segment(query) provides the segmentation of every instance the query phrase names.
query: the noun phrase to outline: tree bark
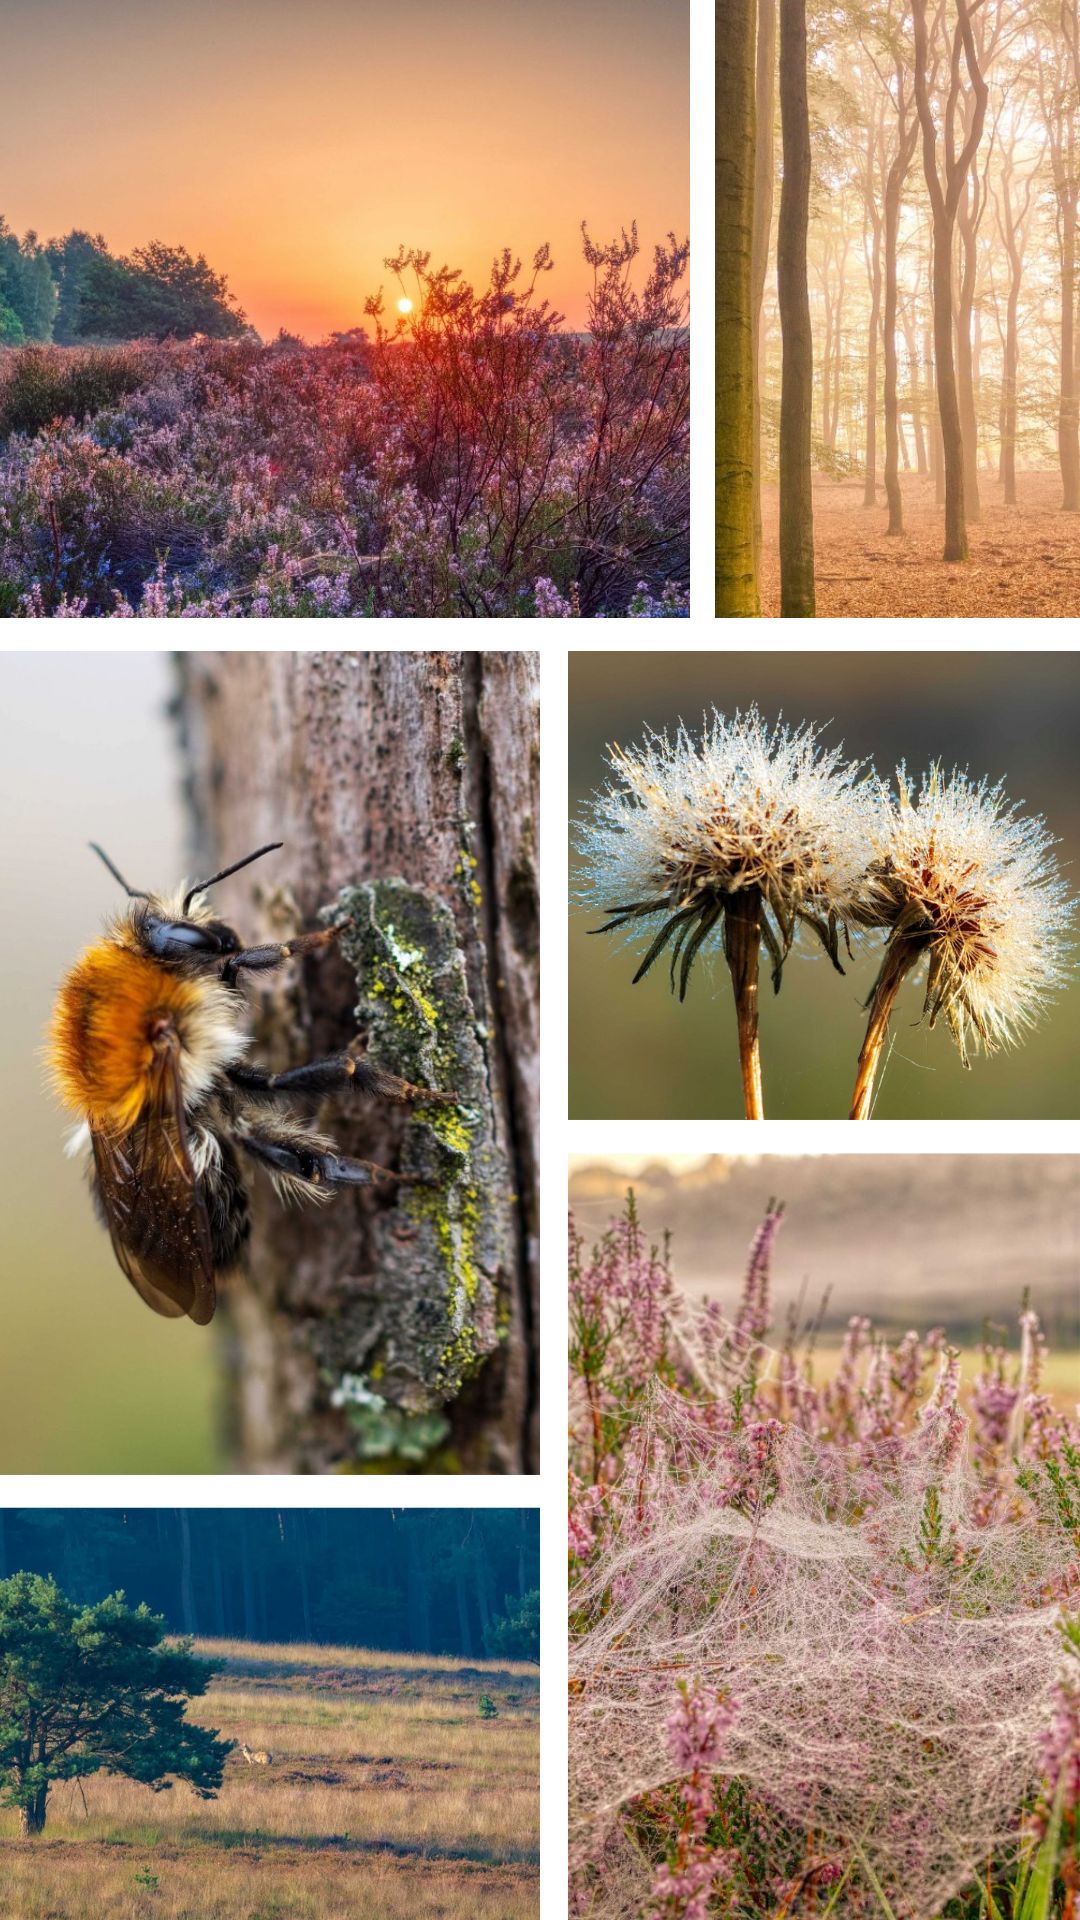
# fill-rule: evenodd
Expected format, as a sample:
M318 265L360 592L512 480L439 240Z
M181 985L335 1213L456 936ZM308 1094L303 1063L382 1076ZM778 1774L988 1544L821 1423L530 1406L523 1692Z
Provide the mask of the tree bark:
M777 242L778 293L783 347L780 438L780 530L781 612L784 617L813 617L815 610L812 478L813 351L807 278L807 235L811 165L807 85L806 0L780 0L780 52L779 75L783 154L783 174Z
M887 174L884 201L884 408L885 444L884 482L889 512L887 534L897 536L903 533L903 507L898 471L900 436L898 388L897 319L898 289L898 233L902 192L917 136L917 119L909 125L902 70L897 70L898 119L895 151ZM916 410L914 416L916 438L921 450L921 438Z
M870 249L867 263L870 292L870 307L867 344L866 422L866 445L863 504L867 507L875 507L877 492L878 349L882 318L882 214L877 203L878 180L881 163L882 126L884 111L882 103L876 101L868 132L864 181L864 253L866 222L870 228Z
M771 233L774 183L774 142L777 28L776 0L758 0L755 102L755 155L753 196L752 275L752 316L754 355L754 422L753 426L755 574L759 572L762 535L761 476L761 397L764 385L765 351L763 308Z
M205 871L271 839L286 843L279 856L221 885L219 910L250 939L280 938L324 920L352 920L326 959L256 977L253 1056L276 1070L366 1042L390 1070L456 1095L455 1108L404 1110L337 1100L320 1118L346 1153L413 1176L413 1186L346 1188L322 1211L285 1212L262 1181L252 1181L252 1241L244 1275L226 1288L228 1425L236 1464L248 1471L450 1470L512 1472L537 1470L538 663L534 653L383 652L183 654L178 705L197 868Z
M921 478L930 473L926 442L923 427L923 403L924 383L913 322L909 313L905 311L903 327L910 385L910 409L916 456L916 469Z
M760 611L755 558L754 517L754 397L753 204L755 165L755 0L718 0L716 20L716 322L715 345L716 399L716 519L715 592L717 616L754 616Z
M1062 510L1072 512L1080 511L1080 412L1077 401L1075 341L1077 194L1071 178L1067 191L1060 195L1062 272L1061 277L1058 441L1062 488Z
M977 258L977 240L981 209L980 182L976 176L970 179L961 198L959 213L961 266L956 309L956 368L964 467L964 502L967 521L976 525L981 518L978 472L978 424L976 398L975 353L973 333Z
M956 0L957 17L944 118L943 169L939 174L937 148L939 139L929 92L927 0L912 0L915 45L914 90L922 137L924 172L932 210L933 254L932 282L936 388L941 429L945 516L944 561L963 561L968 555L964 486L964 453L954 355L952 249L958 206L983 133L989 92L979 66L968 0ZM961 52L967 72L973 107L964 119L965 137L958 153L954 143L957 108L961 93Z
M20 1837L26 1839L40 1834L45 1829L47 1808L48 1786L38 1790L31 1802L19 1807L19 1823Z

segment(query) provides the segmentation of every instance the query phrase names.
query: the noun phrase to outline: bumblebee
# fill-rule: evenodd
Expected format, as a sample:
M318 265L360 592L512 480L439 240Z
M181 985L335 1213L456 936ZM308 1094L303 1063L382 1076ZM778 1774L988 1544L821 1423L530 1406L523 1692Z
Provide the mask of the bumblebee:
M241 975L273 969L295 957L325 950L349 924L301 934L286 941L244 947L235 931L213 915L207 889L282 846L273 842L172 898L131 888L100 847L90 844L131 902L70 970L59 990L50 1031L49 1058L57 1092L79 1121L71 1150L89 1147L91 1188L120 1267L144 1302L160 1315L208 1324L215 1311L217 1281L238 1266L248 1234L248 1204L242 1171L252 1164L266 1170L282 1200L326 1200L337 1187L407 1179L371 1163L346 1157L291 1110L290 1101L351 1089L380 1099L417 1106L449 1103L446 1095L408 1083L350 1050L275 1074L249 1060Z

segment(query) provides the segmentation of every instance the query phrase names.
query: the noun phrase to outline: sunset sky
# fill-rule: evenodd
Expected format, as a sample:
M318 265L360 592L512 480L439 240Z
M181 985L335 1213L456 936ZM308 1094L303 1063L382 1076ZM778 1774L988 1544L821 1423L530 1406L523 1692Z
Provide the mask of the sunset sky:
M405 242L484 281L493 254L507 244L525 260L547 239L556 263L543 289L573 327L583 324L587 270L580 256L580 220L603 240L636 217L645 252L672 227L682 238L688 227L688 0L182 0L0 0L4 109L0 121L0 210L14 229L53 238L77 226L102 233L115 253L156 238L206 253L264 337L284 326L311 339L363 321L363 299L382 284L395 295L381 262Z

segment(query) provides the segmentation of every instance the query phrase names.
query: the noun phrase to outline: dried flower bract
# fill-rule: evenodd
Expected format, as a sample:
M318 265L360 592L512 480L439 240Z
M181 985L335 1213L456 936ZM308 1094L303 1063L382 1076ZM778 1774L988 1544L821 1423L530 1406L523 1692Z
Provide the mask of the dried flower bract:
M722 935L736 999L747 1113L760 1101L756 998L759 948L765 943L776 989L799 926L813 930L840 972L839 940L848 923L865 917L864 881L874 805L861 764L843 760L842 748L821 749L814 727L769 726L755 707L730 719L715 710L697 738L681 724L674 738L649 730L638 748L609 750L613 780L595 798L580 838L588 864L586 899L612 917L597 932L618 931L648 942L635 982L667 951L672 989L684 999L694 962L712 934Z
M1074 901L1060 878L1052 851L1054 840L1040 816L1023 816L1006 800L1001 785L975 784L966 774L933 765L916 792L903 766L898 771L896 796L882 792L868 879L869 908L862 923L889 929L885 954L870 1002L870 1023L860 1062L852 1117L863 1118L870 1110L874 1080L895 999L904 978L925 962L924 1015L931 1027L944 1016L966 1066L969 1048L981 1045L987 1053L1016 1042L1032 1027L1066 977Z

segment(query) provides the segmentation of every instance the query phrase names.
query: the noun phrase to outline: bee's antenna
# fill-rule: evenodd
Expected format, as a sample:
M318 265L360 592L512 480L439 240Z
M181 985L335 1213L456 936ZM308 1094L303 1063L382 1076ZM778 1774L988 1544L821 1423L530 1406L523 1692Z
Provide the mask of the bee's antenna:
M198 883L189 890L183 902L183 913L186 915L195 896L222 879L230 876L272 851L280 849L284 844L279 842L266 845L255 851L233 865L219 872L208 879Z
M113 863L98 844L92 842L88 845L97 854L113 877L124 890L128 897L149 899L149 895L144 891L131 888Z

